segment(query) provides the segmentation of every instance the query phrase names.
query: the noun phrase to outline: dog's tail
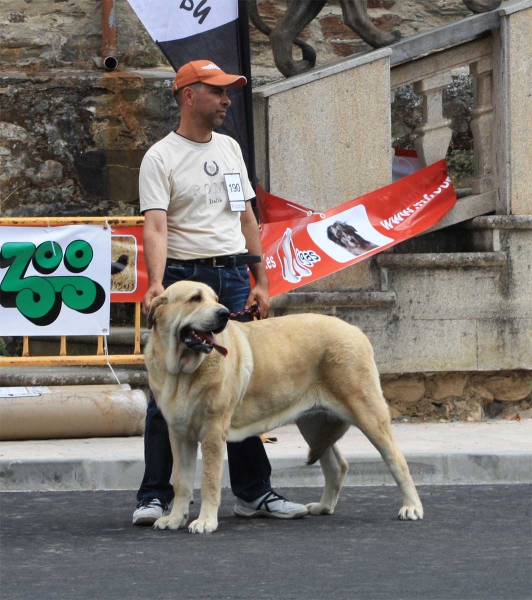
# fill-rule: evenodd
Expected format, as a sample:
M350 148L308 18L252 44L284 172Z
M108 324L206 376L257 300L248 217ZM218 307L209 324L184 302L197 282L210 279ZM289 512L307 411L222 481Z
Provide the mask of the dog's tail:
M307 464L312 465L322 457L324 453L336 443L347 431L350 425L340 418L329 411L325 410L313 410L302 414L296 421L298 427L309 446L309 450Z

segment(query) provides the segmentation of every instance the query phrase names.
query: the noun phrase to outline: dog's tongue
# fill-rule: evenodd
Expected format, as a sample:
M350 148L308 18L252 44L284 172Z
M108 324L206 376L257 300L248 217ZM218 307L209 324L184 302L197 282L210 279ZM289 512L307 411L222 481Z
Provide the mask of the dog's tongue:
M203 337L210 342L217 351L224 356L227 356L228 352L228 350L224 347L217 343L215 336L211 333L205 333L201 336Z

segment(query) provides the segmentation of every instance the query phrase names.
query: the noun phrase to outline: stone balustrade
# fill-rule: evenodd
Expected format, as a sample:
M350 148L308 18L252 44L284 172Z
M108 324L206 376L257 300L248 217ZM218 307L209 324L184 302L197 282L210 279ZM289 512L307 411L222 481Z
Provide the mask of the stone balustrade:
M493 44L491 38L465 45L459 49L443 49L438 57L431 56L409 64L404 68L396 67L392 74L392 90L408 83L413 83L413 91L423 97L423 123L415 131L415 147L423 167L445 158L452 138L451 119L443 117L443 92L446 87L452 84L454 71L465 66L469 68L469 73L474 79L474 106L471 123L475 147L475 175L473 185L473 194L490 193L494 188L492 159L493 125L492 72L493 68L492 51Z
M532 118L532 50L529 42L532 29L532 0L509 0L497 11L478 15L403 40L389 48L350 57L286 80L256 89L254 95L258 172L262 183L270 192L321 211L389 183L391 179L390 156L391 123L389 102L397 88L409 84L423 99L422 123L415 131L415 146L422 164L428 165L445 158L452 138L451 121L443 116L442 93L453 82L453 73L467 71L474 82L474 106L471 116L475 161L471 195L459 199L457 205L437 227L444 227L484 214L532 214L532 171L528 166L532 161ZM382 68L389 66L389 80Z
M473 17L402 41L394 46L391 61L391 91L407 84L413 84L413 91L423 99L423 121L415 132L415 147L422 164L426 166L446 157L452 135L449 119L444 118L442 111L442 97L444 89L452 83L453 73L466 70L473 79L474 107L471 113L471 127L474 144L474 176L471 196L461 199L453 215L447 217L439 226L445 226L491 212L502 214L532 214L532 200L521 182L526 179L530 190L530 173L525 173L525 156L530 160L529 144L515 143L519 140L531 139L532 55L530 40L532 29L532 0L510 0L497 11ZM517 163L522 171L519 179L511 167L512 163Z
M443 116L443 91L453 83L453 73L467 69L474 80L474 108L471 114L471 127L474 143L475 171L472 186L472 197L461 198L456 210L435 228L440 228L478 215L496 211L498 198L493 166L494 136L493 61L495 41L489 29L480 39L465 42L457 46L440 48L417 58L410 56L409 61L391 67L391 91L408 84L412 84L414 92L423 98L422 124L415 130L415 147L422 165L427 166L446 157L452 139L451 120ZM412 40L407 40L402 45L412 45ZM486 21L486 26L491 26L491 21Z

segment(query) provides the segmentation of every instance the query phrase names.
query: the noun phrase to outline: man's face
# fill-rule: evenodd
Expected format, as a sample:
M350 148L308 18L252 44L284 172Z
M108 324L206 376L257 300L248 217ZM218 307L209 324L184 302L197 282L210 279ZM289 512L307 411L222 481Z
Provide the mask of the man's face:
M227 87L223 86L216 86L205 84L201 84L198 88L194 90L194 98L193 111L196 118L203 122L205 126L212 130L221 125L226 115L231 102L227 95Z

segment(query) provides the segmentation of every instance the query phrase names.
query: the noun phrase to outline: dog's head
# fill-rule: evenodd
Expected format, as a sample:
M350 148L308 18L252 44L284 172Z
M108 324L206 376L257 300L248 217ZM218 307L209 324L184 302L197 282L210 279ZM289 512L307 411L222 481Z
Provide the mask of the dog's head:
M327 228L327 234L329 239L347 250L354 255L358 256L378 246L364 239L352 225L344 222L337 221Z
M344 222L337 221L327 228L327 234L329 239L341 246L346 247L358 242L360 237L354 227Z
M190 373L198 368L206 356L215 349L223 355L227 355L227 349L218 343L216 336L224 330L229 319L230 311L217 302L216 293L208 286L197 282L183 281L169 286L165 292L152 301L148 317L148 327L152 329L150 357L165 355L166 369L172 373L185 372Z

